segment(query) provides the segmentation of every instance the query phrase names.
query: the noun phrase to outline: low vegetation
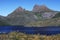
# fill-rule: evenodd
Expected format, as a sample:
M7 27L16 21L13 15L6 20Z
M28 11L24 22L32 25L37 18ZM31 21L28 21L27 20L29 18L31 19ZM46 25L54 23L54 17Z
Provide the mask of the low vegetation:
M60 40L60 34L47 36L47 35L34 34L27 34L19 32L11 32L7 34L0 34L0 40Z
M5 21L0 21L0 26L6 26L11 25Z

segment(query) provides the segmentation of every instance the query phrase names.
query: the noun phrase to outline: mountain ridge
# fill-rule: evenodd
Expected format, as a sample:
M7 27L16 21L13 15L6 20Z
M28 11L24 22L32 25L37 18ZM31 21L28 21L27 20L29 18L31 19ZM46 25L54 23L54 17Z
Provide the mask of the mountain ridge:
M11 25L26 25L32 23L33 23L33 24L39 21L41 21L45 22L45 20L51 20L58 12L50 9L44 5L35 5L32 10L32 11L25 10L24 8L20 7L19 7L7 16L5 17L1 17L0 19L2 20L0 21L4 20L5 21L6 20L7 23ZM6 19L2 19L3 18L4 18ZM43 23L42 25L44 25ZM36 8L37 8L37 9L36 10ZM38 24L39 23L37 23L37 24Z

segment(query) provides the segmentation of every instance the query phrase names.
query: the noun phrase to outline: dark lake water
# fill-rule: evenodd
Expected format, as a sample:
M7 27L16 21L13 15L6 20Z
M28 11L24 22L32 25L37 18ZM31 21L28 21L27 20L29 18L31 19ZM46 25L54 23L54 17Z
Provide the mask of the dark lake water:
M22 32L28 34L36 34L40 33L42 35L49 35L60 34L60 26L56 26L46 27L29 27L17 26L0 26L0 33L8 33L13 31L17 31Z

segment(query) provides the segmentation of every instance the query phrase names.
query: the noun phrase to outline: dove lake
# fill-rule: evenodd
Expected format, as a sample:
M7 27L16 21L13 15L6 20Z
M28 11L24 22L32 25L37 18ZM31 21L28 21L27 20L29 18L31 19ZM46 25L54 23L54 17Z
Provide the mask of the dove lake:
M43 27L30 27L18 26L0 26L0 34L3 33L7 33L15 31L22 32L28 34L38 34L38 33L42 35L51 35L60 34L60 27L59 26L55 26Z

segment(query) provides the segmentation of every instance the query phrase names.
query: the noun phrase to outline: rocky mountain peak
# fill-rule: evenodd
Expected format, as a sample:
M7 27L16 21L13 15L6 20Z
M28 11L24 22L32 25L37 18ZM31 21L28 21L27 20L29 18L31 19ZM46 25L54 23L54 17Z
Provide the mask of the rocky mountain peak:
M38 12L45 11L43 12L48 11L53 11L51 10L45 5L38 5L36 4L33 8L32 12L33 11L34 12Z
M32 11L34 12L37 12L40 7L40 6L36 4L36 6L35 4Z
M40 6L36 4L35 3L34 8L36 7L40 7Z
M14 11L19 12L23 12L25 10L21 7L19 7Z

